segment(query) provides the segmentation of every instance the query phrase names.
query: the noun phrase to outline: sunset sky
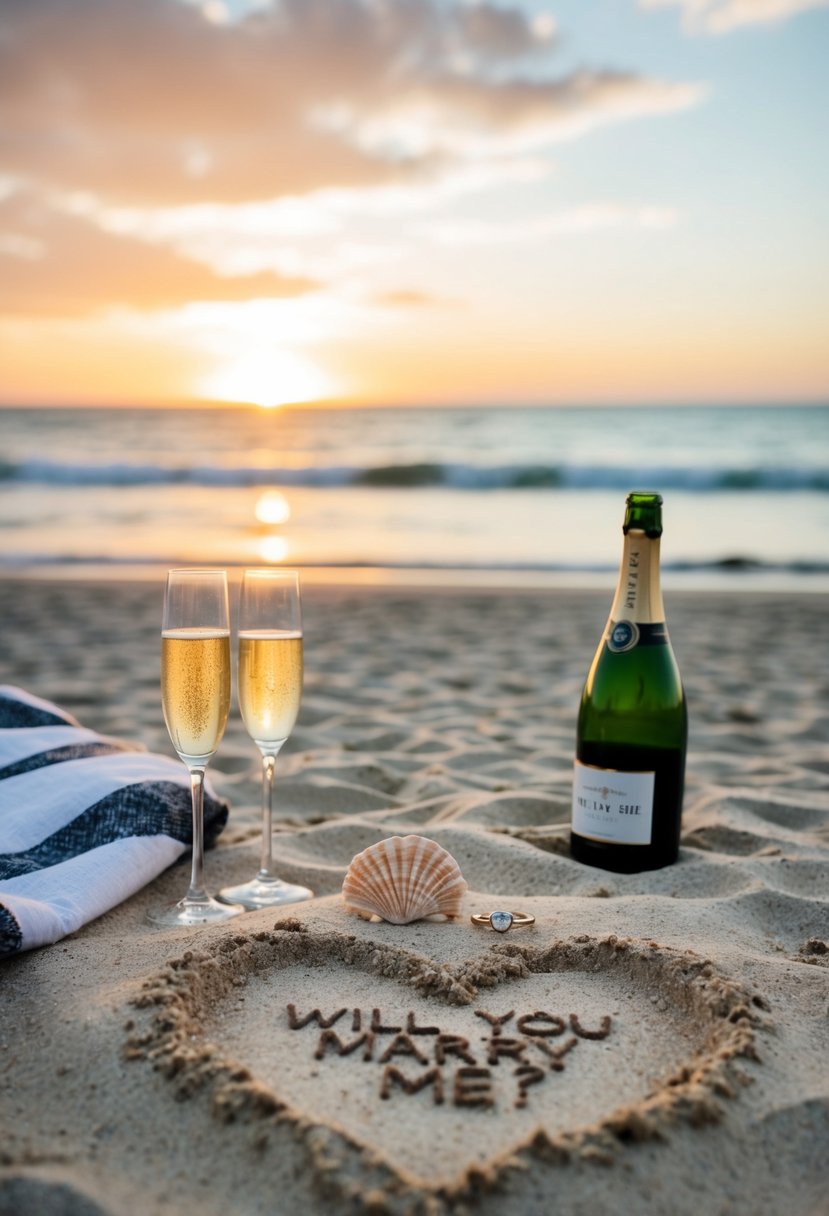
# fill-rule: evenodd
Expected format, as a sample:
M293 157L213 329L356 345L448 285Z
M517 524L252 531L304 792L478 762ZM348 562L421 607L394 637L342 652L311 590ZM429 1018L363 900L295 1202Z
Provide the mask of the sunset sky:
M800 401L829 399L829 162L825 150L829 124L829 0L513 0L495 4L416 0L0 0L0 404L160 403L212 398L270 404L315 399L418 403Z

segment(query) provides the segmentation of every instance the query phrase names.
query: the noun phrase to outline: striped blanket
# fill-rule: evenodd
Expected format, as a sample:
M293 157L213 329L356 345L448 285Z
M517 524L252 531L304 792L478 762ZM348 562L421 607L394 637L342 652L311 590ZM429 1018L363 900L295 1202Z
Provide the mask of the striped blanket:
M12 686L0 685L0 956L55 942L134 894L188 850L192 840L190 784L185 766L179 761L88 730L59 707ZM205 843L212 845L227 821L228 807L205 788Z

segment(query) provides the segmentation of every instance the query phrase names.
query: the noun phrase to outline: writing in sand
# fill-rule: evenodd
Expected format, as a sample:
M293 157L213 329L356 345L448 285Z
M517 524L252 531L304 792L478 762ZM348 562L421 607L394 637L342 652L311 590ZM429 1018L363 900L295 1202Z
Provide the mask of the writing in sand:
M491 1108L506 1100L519 1109L527 1105L529 1088L542 1084L554 1073L564 1071L567 1058L580 1042L605 1040L611 1033L611 1017L604 1015L596 1028L584 1027L576 1014L561 1016L541 1009L516 1016L515 1009L498 1016L480 1008L471 1012L484 1023L473 1047L472 1038L442 1030L440 1026L419 1024L412 1010L396 1025L375 1007L368 1016L362 1009L341 1008L326 1016L318 1008L301 1014L295 1005L287 1004L288 1025L292 1031L315 1030L313 1058L317 1060L342 1056L359 1063L379 1066L378 1095L382 1099L428 1091L437 1106L447 1101L458 1107Z

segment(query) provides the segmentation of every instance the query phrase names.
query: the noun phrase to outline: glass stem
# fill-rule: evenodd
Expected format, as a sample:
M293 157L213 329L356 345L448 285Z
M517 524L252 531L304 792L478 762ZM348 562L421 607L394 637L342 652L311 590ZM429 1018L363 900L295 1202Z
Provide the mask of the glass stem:
M260 877L265 878L272 877L273 858L272 847L272 816L274 776L277 752L263 752L262 816L262 849L261 856Z
M189 768L191 787L193 828L191 871L191 879L186 899L202 902L208 898L204 886L204 825L203 800L205 771L204 767Z

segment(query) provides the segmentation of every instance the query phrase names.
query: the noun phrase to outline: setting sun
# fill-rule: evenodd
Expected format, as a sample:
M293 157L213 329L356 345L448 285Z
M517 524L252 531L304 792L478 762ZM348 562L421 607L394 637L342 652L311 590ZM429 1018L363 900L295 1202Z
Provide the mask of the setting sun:
M268 409L288 404L317 400L333 395L333 385L324 371L305 355L281 349L255 350L234 358L203 380L201 387L205 397L214 400L249 403Z

